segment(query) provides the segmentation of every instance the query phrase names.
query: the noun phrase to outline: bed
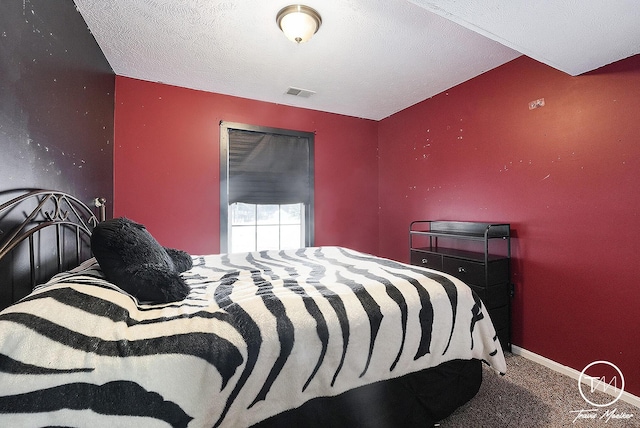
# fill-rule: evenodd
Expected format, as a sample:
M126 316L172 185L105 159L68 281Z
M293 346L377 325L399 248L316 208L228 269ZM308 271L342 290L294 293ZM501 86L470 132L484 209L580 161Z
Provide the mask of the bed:
M0 289L13 300L0 314L0 426L81 426L266 427L429 427L475 396L482 380L482 363L502 374L507 370L499 341L481 300L464 283L446 274L339 247L311 247L292 250L213 255L192 255L193 268L181 274L191 289L185 300L163 304L142 303L106 279L98 263L86 249L88 237L98 220L89 208L68 194L46 191L33 191L0 206L0 267L21 257L9 256L24 244L23 257L37 261L44 245L32 237L49 228L57 229L53 239L54 253L72 253L70 263L58 259L53 265L58 273L48 280L34 281L35 273L28 274L31 291L24 297L5 289L17 286L3 277ZM14 208L31 199L36 200L27 211Z

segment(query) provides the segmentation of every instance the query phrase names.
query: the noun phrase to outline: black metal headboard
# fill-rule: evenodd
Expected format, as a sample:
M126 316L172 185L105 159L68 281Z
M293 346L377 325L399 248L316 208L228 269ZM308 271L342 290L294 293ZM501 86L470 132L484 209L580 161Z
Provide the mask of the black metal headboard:
M0 205L0 310L28 294L39 283L47 280L56 273L76 266L91 257L90 240L91 232L98 222L104 220L105 210L105 198L95 198L93 204L100 209L99 219L94 213L92 209L74 196L62 192L38 189L28 191Z

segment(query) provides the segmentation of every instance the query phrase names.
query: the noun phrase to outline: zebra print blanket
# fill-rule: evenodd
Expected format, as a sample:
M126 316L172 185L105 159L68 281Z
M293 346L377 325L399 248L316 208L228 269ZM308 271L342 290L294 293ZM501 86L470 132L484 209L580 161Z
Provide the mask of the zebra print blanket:
M194 268L183 274L193 290L184 302L161 305L144 305L105 280L94 258L38 287L31 295L0 313L0 426L109 426L246 427L319 396L332 396L362 385L396 377L455 359L481 359L501 373L507 369L494 329L481 302L464 283L444 274L337 247L319 247L295 250L194 257Z

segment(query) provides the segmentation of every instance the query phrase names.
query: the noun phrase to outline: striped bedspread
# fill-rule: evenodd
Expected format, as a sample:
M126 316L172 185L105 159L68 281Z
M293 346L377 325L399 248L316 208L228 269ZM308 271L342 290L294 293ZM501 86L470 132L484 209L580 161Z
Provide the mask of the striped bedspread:
M94 258L38 287L31 295L0 313L0 426L105 426L244 427L299 405L316 396L332 396L362 385L400 376L455 359L482 359L500 373L507 369L493 326L480 300L462 282L444 274L337 247L318 247L296 250L220 255L195 256L193 269L183 274L192 288L187 300L171 304L146 306L105 280Z

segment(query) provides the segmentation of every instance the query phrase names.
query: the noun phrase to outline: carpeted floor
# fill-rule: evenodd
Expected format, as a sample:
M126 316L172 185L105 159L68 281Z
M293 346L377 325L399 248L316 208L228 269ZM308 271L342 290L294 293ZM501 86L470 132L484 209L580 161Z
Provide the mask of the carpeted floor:
M506 376L500 376L485 367L483 375L483 383L477 396L448 418L440 422L439 426L445 428L510 427L548 427L605 428L640 427L640 408L631 405L620 400L608 407L596 408L584 401L579 391L577 381L536 363L517 355L506 353L506 358L508 369ZM579 410L584 410L583 416L594 415L595 419L577 418ZM612 413L617 416L634 415L623 418L606 417ZM597 403L606 403L608 399L600 401L591 400Z

